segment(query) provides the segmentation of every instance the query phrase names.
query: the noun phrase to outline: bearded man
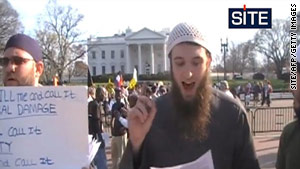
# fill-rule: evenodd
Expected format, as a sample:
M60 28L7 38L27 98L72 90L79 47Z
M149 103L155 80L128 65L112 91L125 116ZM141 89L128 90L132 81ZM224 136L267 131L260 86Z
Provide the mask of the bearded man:
M253 142L246 116L245 111L237 102L223 93L212 88L210 80L209 71L212 58L209 47L202 35L197 28L192 25L185 23L181 23L176 26L170 34L167 44L167 53L170 60L172 80L172 87L171 92L157 99L155 102L143 96L139 96L136 105L128 111L129 142L121 163L120 168L122 169L131 168L142 169L172 167L180 169L191 168L200 168L202 166L208 169L258 169L259 167L254 149ZM202 156L206 158L205 162L201 161Z
M44 66L42 58L42 52L39 45L37 41L28 36L24 34L17 34L12 36L11 36L6 45L4 51L4 57L0 57L0 65L2 66L3 74L3 82L4 86L36 86L34 87L40 86L39 81L44 69Z

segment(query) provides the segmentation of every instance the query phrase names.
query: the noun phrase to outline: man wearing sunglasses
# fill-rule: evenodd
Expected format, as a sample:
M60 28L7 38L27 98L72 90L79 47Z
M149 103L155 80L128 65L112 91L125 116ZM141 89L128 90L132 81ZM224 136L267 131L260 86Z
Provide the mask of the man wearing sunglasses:
M40 47L37 42L37 41L26 35L22 34L18 34L11 36L6 45L4 51L3 57L0 58L0 65L2 66L3 74L3 80L4 86L40 86L39 81L44 69L44 65L42 59L42 52Z

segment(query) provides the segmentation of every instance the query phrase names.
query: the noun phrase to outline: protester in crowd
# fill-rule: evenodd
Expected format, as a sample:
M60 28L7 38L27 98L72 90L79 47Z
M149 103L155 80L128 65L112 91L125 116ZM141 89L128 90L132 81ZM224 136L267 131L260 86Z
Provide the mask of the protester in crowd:
M255 81L254 83L253 92L253 99L255 102L259 102L259 93L261 93L261 89L259 83Z
M244 85L244 95L245 105L246 107L250 105L251 97L251 93L252 89L251 86L252 86L250 82L249 82L245 84Z
M27 35L23 34L16 34L11 36L7 42L4 49L3 57L0 58L0 65L2 66L2 70L3 74L2 78L4 86L31 86L38 87L43 86L39 82L41 77L44 70L44 65L42 57L42 51L37 41Z
M299 81L300 75L300 44L297 48L297 53L296 51L297 59L297 89L292 91L294 98L294 110L296 115L296 119L292 122L286 125L284 128L280 138L279 148L278 150L276 166L277 169L299 169L300 167L300 148L300 119L299 121L300 115L300 79Z
M272 85L271 84L269 80L265 80L264 83L264 85L262 91L262 101L261 105L263 106L265 102L269 108L270 107L271 101L270 95L273 91Z
M120 168L125 169L130 168L147 169L151 167L168 167L172 166L176 168L198 168L202 165L210 166L215 169L258 169L259 167L254 148L252 139L244 108L239 105L235 100L229 98L222 92L212 88L209 76L210 66L212 59L210 49L203 36L196 27L186 23L181 23L176 26L169 35L167 45L167 54L170 60L172 83L172 88L170 92L154 101L144 96L139 96L136 104L128 113L129 136L130 140L120 166ZM197 159L204 155L207 157L205 164L197 161Z
M240 99L241 89L242 88L241 85L239 85L235 88L235 92L238 98Z
M132 94L128 96L129 108L133 108L135 105L137 101L138 97L136 94Z
M107 169L107 161L105 151L105 143L103 138L102 137L103 129L102 114L104 114L105 108L103 104L103 102L105 99L105 91L103 87L100 87L96 89L96 93L92 96L93 100L88 103L89 124L89 134L93 135L93 138L100 142L100 146L95 156L93 161L97 168L106 169Z
M162 85L159 87L158 94L160 96L162 96L166 94L167 92L167 90L164 85Z
M42 58L42 52L39 45L38 45L37 41L28 36L24 34L17 34L10 37L4 49L4 53L2 58L0 58L0 63L3 68L3 80L4 86L40 86L39 81L44 69L44 66Z
M115 111L115 119L119 120L119 121L122 125L123 126L127 129L128 129L128 123L127 116L126 112L127 113L126 109L128 109L124 107L119 111ZM130 108L134 107L137 101L138 97L136 94L132 94L128 96L129 108ZM124 117L124 115L125 113L126 115L125 115L126 117Z
M125 104L121 102L122 93L121 90L116 89L115 92L115 97L116 101L113 106L112 109L111 132L112 130L111 149L112 165L112 169L119 169L119 164L127 143L126 130L126 126L122 125L122 124L119 117L122 116L123 118L127 118L126 117L123 110L127 108Z
M88 102L92 101L93 100L93 96L95 96L96 88L94 86L90 86L89 88L88 86Z
M225 80L224 80L220 82L220 90L222 91L227 95L232 98L234 98L234 97L230 90L228 82Z
M158 98L157 91L157 86L155 85L154 84L151 88L151 99L154 99Z

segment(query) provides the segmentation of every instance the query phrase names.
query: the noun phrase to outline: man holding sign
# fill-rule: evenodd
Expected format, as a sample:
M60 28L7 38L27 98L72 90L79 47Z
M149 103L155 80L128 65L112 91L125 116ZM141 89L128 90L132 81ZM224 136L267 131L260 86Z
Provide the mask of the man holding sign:
M4 50L4 57L0 59L0 63L3 68L3 80L4 86L40 86L39 81L44 69L44 65L42 59L42 52L38 44L35 40L28 36L23 34L18 34L11 36L7 43Z
M3 82L6 87L0 88L0 168L20 168L41 169L45 168L50 169L55 169L59 168L68 169L78 169L89 165L88 127L86 98L86 86L54 87L40 87L39 81L44 69L44 65L42 59L42 51L36 40L24 34L16 34L9 38L4 50L4 56L0 58L0 62L3 72ZM10 86L24 86L15 88Z

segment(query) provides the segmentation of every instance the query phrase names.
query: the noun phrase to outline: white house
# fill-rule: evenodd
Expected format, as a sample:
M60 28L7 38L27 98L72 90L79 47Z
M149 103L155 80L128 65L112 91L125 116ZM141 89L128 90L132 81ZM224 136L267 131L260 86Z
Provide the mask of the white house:
M124 73L132 73L134 68L136 68L139 74L155 74L169 70L169 65L168 60L166 54L166 48L167 32L156 32L151 30L147 28L144 28L136 32L133 32L128 28L125 33L119 35L115 35L110 37L98 37L94 39L90 38L87 43L88 47L88 63L90 71L93 76L98 75L114 73L121 71Z

